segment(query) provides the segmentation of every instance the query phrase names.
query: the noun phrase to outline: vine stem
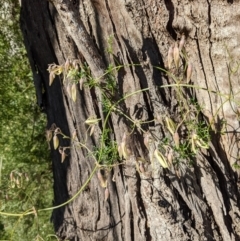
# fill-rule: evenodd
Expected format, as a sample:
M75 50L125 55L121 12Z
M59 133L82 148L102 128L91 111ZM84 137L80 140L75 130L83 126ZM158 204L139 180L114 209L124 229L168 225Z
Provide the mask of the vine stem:
M122 98L112 105L109 111L108 112L106 117L104 121L103 127L103 131L101 139L101 145L99 154L98 163L100 162L103 150L104 137L104 133L106 129L107 122L113 109L115 109L116 106L122 101L123 101L128 98L132 96L133 95L149 90L149 88L144 88L146 89L141 89L129 94L128 94Z

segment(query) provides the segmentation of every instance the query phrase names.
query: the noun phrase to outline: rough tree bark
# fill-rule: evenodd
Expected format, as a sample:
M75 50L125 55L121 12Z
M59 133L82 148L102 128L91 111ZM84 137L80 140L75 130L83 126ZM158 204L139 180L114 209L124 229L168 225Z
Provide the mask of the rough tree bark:
M100 78L110 64L126 66L115 72L116 88L113 96L108 95L114 103L124 96L139 91L119 103L119 109L136 123L149 122L141 125L142 130L119 112L114 110L106 123L113 132L108 136L119 145L126 139L126 148L128 153L121 165L115 165L107 174L109 198L105 200L105 189L100 185L96 172L81 193L68 204L53 211L52 219L57 234L61 239L76 240L137 240L240 240L239 184L236 170L232 165L238 163L239 155L239 105L238 52L240 48L240 33L237 25L240 14L240 1L203 0L199 1L155 0L144 1L134 0L103 1L97 0L86 1L72 0L22 0L21 25L37 91L38 103L44 107L47 114L47 130L54 124L66 135L71 136L75 129L78 137L72 142L58 135L62 147L71 146L63 163L59 151L51 148L54 178L54 206L64 203L78 192L96 167L96 160L83 148L78 147L76 143L84 143L92 150L99 146L106 113L102 112L103 98L101 89L107 90L107 78ZM53 63L63 65L68 59L78 59L82 63L87 63L94 78L99 80L98 86L90 89L86 84L81 90L78 84L76 103L71 99L61 77L54 80L53 84L49 86L48 65ZM196 155L181 156L176 138L180 136L180 145L189 140L188 151L193 151L194 145L204 140L191 138L194 132L184 120L194 119L209 125L210 134L209 149L202 148L206 143L199 143ZM179 70L172 65L167 74L155 66L168 69L168 58L172 45L179 42L184 34L186 38L182 53ZM172 158L174 163L167 168L162 167L153 153L156 149ZM88 126L84 122L91 116L103 119L97 124L93 135L85 141ZM190 62L193 67L191 82L186 83L186 76L180 77ZM176 137L168 125L170 119L179 125ZM192 85L196 87L179 87L175 83ZM201 106L201 111L196 110L196 105L192 100ZM173 87L160 87L171 83ZM151 140L147 142L147 135ZM114 163L121 163L120 159Z

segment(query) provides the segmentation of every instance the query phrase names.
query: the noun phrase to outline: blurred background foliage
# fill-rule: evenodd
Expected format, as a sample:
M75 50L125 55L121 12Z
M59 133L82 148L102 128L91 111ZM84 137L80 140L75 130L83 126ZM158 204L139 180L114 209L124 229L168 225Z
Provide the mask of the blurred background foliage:
M1 123L0 128L1 137L0 138L0 212L4 212L16 214L25 212L27 210L35 208L36 210L52 206L53 195L52 174L48 148L45 138L45 115L40 112L36 104L36 99L31 72L21 34L19 24L19 18L20 8L18 0L5 0L0 5L0 103L1 105L0 118ZM18 241L39 240L58 240L54 236L53 226L50 221L51 211L47 211L32 215L28 215L17 217L13 217L0 214L0 240L14 240Z

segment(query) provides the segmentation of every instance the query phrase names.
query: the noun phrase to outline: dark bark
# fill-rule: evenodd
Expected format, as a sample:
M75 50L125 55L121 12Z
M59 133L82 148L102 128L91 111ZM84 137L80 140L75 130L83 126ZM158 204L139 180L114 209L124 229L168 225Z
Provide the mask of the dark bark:
M100 185L96 172L81 193L68 204L53 211L52 219L57 234L61 239L78 240L138 240L240 240L239 217L239 185L236 170L231 166L239 160L239 123L238 119L239 91L237 52L239 48L239 32L236 24L240 12L239 3L234 1L150 1L97 1L53 0L52 3L42 0L22 0L21 26L32 70L34 74L37 90L38 102L46 103L47 123L48 130L54 123L66 136L71 136L77 129L77 136L74 142L59 136L61 147L72 146L63 164L59 151L51 148L54 178L54 206L65 202L79 191L93 171L98 169L102 162L96 166L96 160L83 148L76 143L83 143L91 150L100 145L100 140L106 116L102 111L103 99L101 90L115 104L122 96L140 91L121 101L117 107L134 121L150 122L140 127L146 132L151 133L151 140L146 147L146 135L138 128L132 128L133 124L118 111L113 111L106 124L111 130L110 139L120 145L123 141L124 133L132 133L126 137L126 146L130 154L122 164L106 170L108 181L109 199L105 201L105 189ZM77 84L77 98L75 103L69 96L60 75L49 87L49 74L47 70L49 63L64 64L67 59L79 59L81 63L87 63L94 78L100 78L109 64L124 65L115 75L117 86L116 94L112 95L105 85L106 79L102 78L98 85L91 89L87 85L81 89ZM209 149L200 148L195 156L181 156L176 149L176 141L167 126L165 117L169 117L176 123L184 123L177 129L181 143L188 138L184 119L196 119L211 127ZM173 75L180 78L177 69L170 70L172 77L155 67L167 68L167 54L170 46L184 34L186 38L181 64L192 62L194 69L190 84L196 87L191 88L176 87L168 88L159 88L165 84L175 84ZM173 161L178 163L166 169L162 168L153 153L159 144L164 148L166 138L173 152ZM84 142L88 128L85 122L91 115L102 119L91 137ZM201 111L196 111L192 99L202 107ZM186 74L180 82L186 84ZM106 51L111 46L111 55ZM191 110L191 115L186 111L193 108L195 112ZM184 72L184 67L179 67L180 71ZM141 172L143 166L147 172ZM179 95L183 97L179 103ZM119 158L115 164L121 163ZM44 96L41 89L44 86ZM139 161L139 157L146 161Z

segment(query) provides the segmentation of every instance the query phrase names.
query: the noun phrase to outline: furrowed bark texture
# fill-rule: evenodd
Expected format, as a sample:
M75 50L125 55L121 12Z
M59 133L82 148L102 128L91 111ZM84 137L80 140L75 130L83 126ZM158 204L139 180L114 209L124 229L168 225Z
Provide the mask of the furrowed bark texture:
M50 87L49 82L48 64L64 64L67 59L78 59L89 66L92 76L105 85L106 78L99 79L110 64L115 66L124 65L120 70L114 72L117 88L112 99L116 102L124 96L130 95L118 104L121 111L113 111L107 123L112 132L108 137L119 145L125 140L128 156L122 165L116 165L107 172L109 199L105 197L106 189L101 187L96 173L80 194L70 203L53 211L52 219L57 235L64 240L134 240L138 241L153 240L240 240L239 186L237 169L233 168L233 164L239 164L239 105L240 101L238 72L239 72L238 54L240 50L240 33L237 28L240 15L240 1L176 1L151 0L147 1L131 0L126 1L94 0L51 0L53 1L22 0L21 25L30 62L35 77L38 98L46 103L47 125L48 130L54 123L65 135L70 136L77 130L77 138L70 141L59 136L61 147L71 146L66 159L62 164L60 152L51 148L54 178L54 205L58 205L66 201L79 191L93 171L96 162L86 149L78 143L84 143L91 151L100 146L103 122L96 125L93 135L86 140L88 126L84 122L90 117L103 118L101 87L91 88L85 85L82 89L77 85L77 102L72 101L61 78L56 78ZM196 156L182 156L177 148L177 141L167 125L166 116L179 124L178 134L181 141L196 130L190 128L191 124L183 122L185 117L188 121L192 117L209 125L210 133L209 149L204 149L199 139L188 139L192 150L198 141L199 149ZM181 58L180 70L171 68L168 74L155 67L167 68L169 48L181 39L182 34L186 39ZM174 162L179 164L163 170L153 152L159 148L163 154L170 155ZM185 72L186 63L191 63L193 67L191 82L186 83L186 74L182 75L178 72ZM201 112L195 109L192 99L201 106ZM146 133L138 128L139 122L146 122L140 126ZM181 83L192 87L179 87ZM161 85L172 85L174 86L161 88ZM150 141L146 141L147 136L151 136ZM43 97L41 88L45 89Z

